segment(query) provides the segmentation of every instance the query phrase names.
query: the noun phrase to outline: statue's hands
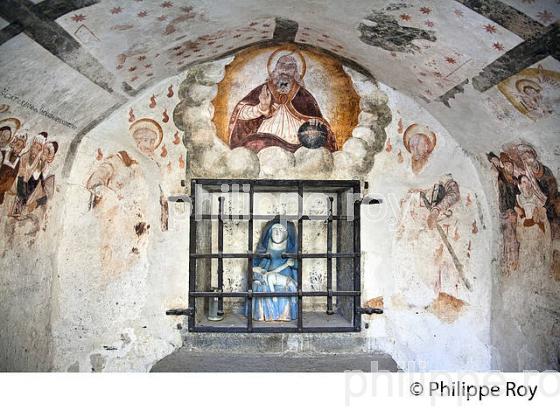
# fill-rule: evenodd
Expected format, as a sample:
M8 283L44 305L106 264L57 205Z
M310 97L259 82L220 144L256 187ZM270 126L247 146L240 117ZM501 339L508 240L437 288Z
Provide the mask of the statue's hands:
M261 90L261 91L259 95L259 111L267 115L269 111L272 98L271 94L266 85L264 85Z

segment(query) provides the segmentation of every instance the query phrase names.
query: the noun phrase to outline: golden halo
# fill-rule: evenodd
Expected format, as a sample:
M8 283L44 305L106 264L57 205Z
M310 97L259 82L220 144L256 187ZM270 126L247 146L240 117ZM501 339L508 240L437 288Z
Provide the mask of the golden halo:
M8 126L11 130L13 135L21 126L21 123L19 119L10 117L2 120L0 120L0 127Z
M155 149L161 144L163 137L163 132L162 128L159 123L154 120L147 118L141 118L130 125L129 130L134 139L134 134L137 130L142 128L150 130L156 133L157 137L158 137L157 141L154 145L153 149Z
M274 51L270 56L267 62L267 71L269 76L271 76L272 72L271 66L274 58L279 52L287 50L292 52L285 55L297 55L299 58L301 67L300 78L302 80L306 72L306 63L302 53L301 53L299 49L293 46L288 45L279 48Z
M428 128L427 126L413 123L406 129L403 135L403 143L408 152L410 152L410 138L416 134L420 134L424 135L428 138L430 146L429 145L428 152L431 153L435 147L437 142L437 138L435 133Z
M536 82L532 80L528 79L521 79L517 81L516 81L515 85L516 89L520 92L524 92L524 88L527 87L527 86L536 90L539 92L542 91L542 87Z

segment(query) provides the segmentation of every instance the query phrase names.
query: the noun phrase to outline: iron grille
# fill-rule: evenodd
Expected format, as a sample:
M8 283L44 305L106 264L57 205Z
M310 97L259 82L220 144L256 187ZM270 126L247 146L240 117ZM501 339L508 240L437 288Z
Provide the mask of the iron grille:
M259 333L302 332L343 332L360 331L361 327L360 284L360 182L352 180L252 180L192 179L191 184L191 199L188 309L175 314L188 314L188 330L195 332L252 332ZM293 254L283 253L282 257L297 259L297 292L253 292L253 258L268 256L254 252L254 225L274 218L297 224L297 252ZM255 321L252 316L252 299L264 297L297 297L298 319L291 322L267 322ZM289 193L297 193L297 215L254 214L255 195L262 193ZM224 291L224 261L230 259L247 260L247 285L244 291ZM303 269L306 259L326 259L326 290L303 290ZM303 233L306 221L322 220L326 225L326 240L323 253L304 253ZM235 253L224 252L224 224L236 220L247 225L247 251ZM247 309L244 315L232 315L225 321L211 322L206 319L208 299L218 297L218 315L224 315L224 301L229 298L237 298L243 300ZM224 212L224 194L235 191L247 196L248 202L248 212L240 215L231 215ZM322 193L328 197L326 214L304 214L304 196L310 193ZM304 301L308 298L325 298L326 310L322 312L303 312ZM200 203L202 194L218 195L218 212L212 212L212 205L206 208ZM217 289L211 291L208 287L212 261L217 265ZM217 252L213 252L211 225L217 221ZM333 260L335 269L333 274Z

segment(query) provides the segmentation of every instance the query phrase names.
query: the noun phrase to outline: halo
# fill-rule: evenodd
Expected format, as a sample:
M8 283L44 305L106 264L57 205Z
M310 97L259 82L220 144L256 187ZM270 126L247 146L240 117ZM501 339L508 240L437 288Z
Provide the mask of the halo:
M436 145L437 139L436 134L427 127L428 126L413 123L406 129L403 135L403 143L408 152L411 152L409 142L410 144L410 138L415 134L421 134L427 136L429 141L430 145L427 152L432 152Z
M157 143L154 145L153 149L155 149L161 144L163 137L163 132L162 128L159 123L154 120L147 118L141 118L130 125L129 130L132 136L134 137L134 134L138 129L145 128L155 132L158 137Z
M538 91L542 91L542 87L536 82L532 80L528 79L520 79L515 82L515 86L518 91L520 92L524 92L524 88L528 86Z
M267 71L269 76L271 76L272 72L271 66L274 58L279 52L284 51L290 51L291 53L285 55L294 55L300 58L299 59L301 68L300 77L302 80L306 72L306 63L302 53L298 48L293 46L288 45L279 48L272 53L269 58L267 62Z
M21 126L21 123L19 119L10 117L2 120L0 120L0 128L6 126L10 127L11 130L13 135Z

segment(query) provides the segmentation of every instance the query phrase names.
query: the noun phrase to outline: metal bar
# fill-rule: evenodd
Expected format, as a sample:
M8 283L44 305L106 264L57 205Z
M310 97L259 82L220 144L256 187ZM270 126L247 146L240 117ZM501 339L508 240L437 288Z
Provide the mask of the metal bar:
M348 253L309 253L301 254L302 259L319 258L328 258L326 257L335 258L353 258L358 255L360 254L358 253L359 254L352 252ZM288 253L284 253L283 252L282 257L295 257L298 255L296 254Z
M360 235L360 202L355 199L357 195L361 193L359 185L353 187L354 199L354 212L353 231L354 237L353 246L353 250L356 255L354 259L354 291L361 291L361 259L360 254L361 250ZM361 316L354 313L354 327L356 331L361 331ZM360 296L355 295L353 303L353 313L355 309L360 306Z
M174 315L179 316L181 315L190 316L194 315L194 310L189 308L185 308L187 309L170 309L166 311L166 315Z
M287 180L275 179L260 179L256 180L252 179L218 179L198 178L193 180L198 184L218 186L225 184L229 185L236 184L250 184L251 186L262 187L280 187L286 190L299 191L299 186L324 188L325 187L330 187L351 188L357 185L359 186L359 181L355 180L303 180L299 179L286 181ZM298 186L297 190L293 187Z
M336 237L336 253L339 254L341 253L342 245L341 246L342 239L341 226L343 222L343 219L338 219L336 224L337 228ZM337 212L336 210L337 216L342 217L343 212L342 193L338 193L337 196ZM340 258L336 258L336 263L337 285L337 289L339 286L339 277L341 270L341 266L342 262ZM337 307L339 303L337 299Z
M251 292L251 298L266 297L295 297L299 295L299 292ZM305 297L324 297L329 295L328 291L302 291L301 295ZM333 296L359 296L362 294L358 291L332 291L330 294ZM193 292L189 292L189 295L196 297L215 297L216 293L204 291L195 291ZM246 292L225 292L220 295L223 297L248 297L250 292Z
M242 333L247 331L245 327L226 327L201 325L196 327L196 332L232 333ZM352 326L345 326L329 327L323 326L325 327L309 327L305 329L305 333L328 333L351 332L356 332L355 328ZM254 333L297 333L301 331L295 327L256 327L251 331Z
M352 252L347 253L311 253L301 254L302 259L319 258L353 258L357 255ZM221 256L223 258L247 258L250 254L252 257L269 258L271 254L260 254L248 252L246 253L222 253ZM200 253L198 254L191 254L190 256L194 258L200 259L205 258L216 258L220 257L220 253ZM298 258L298 253L282 253L282 258Z
M247 300L248 309L247 310L247 332L253 332L252 313L252 307L253 301L252 297L253 287L253 223L254 197L254 188L253 184L250 184L249 197L249 210L248 233L248 239L247 248L248 254L247 258L248 262L248 288L249 294L246 300Z
M207 253L191 254L190 256L194 258L200 259L209 258L217 258L221 256L222 259L229 258L239 258L244 259L250 256L255 257L268 258L271 256L268 254L254 254L251 252L247 252L245 253L222 253L221 255L218 253Z
M196 224L197 224L195 216L195 182L191 180L191 194L192 198L191 203L191 210L189 234L190 234L189 243L189 253L196 253ZM195 258L191 257L189 258L189 295L188 300L189 309L196 310L196 299L190 295L190 292L196 290L196 266L197 262ZM188 315L188 331L193 331L195 324L195 315Z
M218 251L217 272L218 288L220 293L224 292L223 291L223 256L222 258L223 250L223 207L225 198L223 196L219 196L218 199L219 210L218 229ZM218 307L217 316L223 316L224 313L223 308L223 297L218 296Z
M301 218L304 220L310 220L325 221L329 218L327 214L323 215L318 214L316 215L303 215L300 217L296 215L272 215L256 214L258 215L253 215L253 220L270 220L277 216L279 216L283 219L293 221L299 220ZM240 214L224 214L222 218L225 222L234 221L248 221L250 215ZM220 219L219 215L215 214L202 214L197 216L204 220L218 220ZM336 215L332 215L332 219L335 220L341 219L345 220L347 218L345 216L339 217Z
M298 222L298 230L297 234L298 238L297 257L298 264L297 275L298 307L297 326L297 330L302 333L303 329L303 307L302 284L303 260L302 256L303 234L303 219L299 217ZM300 180L298 183L298 215L303 215L303 184Z
M332 301L332 257L327 256L327 290L328 294L327 299L327 309L326 313L330 315L334 314ZM333 198L329 196L328 212L327 229L327 255L332 253L332 239L333 234L332 229Z
M370 314L368 315L375 314L383 314L383 309L379 308L365 307L367 308L359 307L356 309L356 313L359 315L364 314Z

